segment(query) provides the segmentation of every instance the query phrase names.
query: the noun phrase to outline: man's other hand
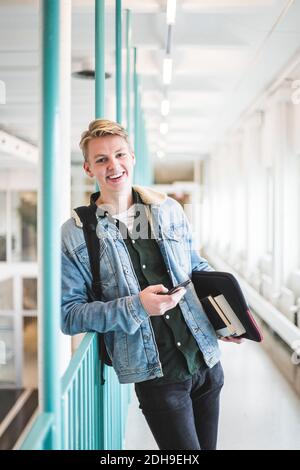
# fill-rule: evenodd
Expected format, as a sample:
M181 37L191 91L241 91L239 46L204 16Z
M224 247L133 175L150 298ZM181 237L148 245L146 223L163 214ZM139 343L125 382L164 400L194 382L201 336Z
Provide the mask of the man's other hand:
M230 342L238 344L242 344L240 343L244 342L244 338L232 337L219 337L219 339L225 342Z

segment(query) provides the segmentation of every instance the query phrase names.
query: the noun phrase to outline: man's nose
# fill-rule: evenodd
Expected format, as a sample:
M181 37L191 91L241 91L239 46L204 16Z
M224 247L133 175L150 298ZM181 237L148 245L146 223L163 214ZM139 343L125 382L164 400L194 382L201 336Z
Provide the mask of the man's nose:
M117 159L113 158L114 159L110 159L107 169L110 171L114 171L120 168L120 165Z

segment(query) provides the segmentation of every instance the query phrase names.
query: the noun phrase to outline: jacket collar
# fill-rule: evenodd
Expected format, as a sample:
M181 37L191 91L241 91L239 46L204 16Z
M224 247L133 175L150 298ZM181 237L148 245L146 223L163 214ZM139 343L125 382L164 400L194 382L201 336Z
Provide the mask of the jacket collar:
M164 193L159 192L151 188L137 185L134 185L133 188L140 196L144 204L151 205L151 204L156 205L160 205L167 200L167 195Z
M161 193L157 191L147 187L136 185L132 186L132 190L138 194L138 198L134 198L134 200L139 199L146 205L154 205L158 206L162 204L167 199L167 195L165 193ZM96 202L100 195L100 191L93 193L90 197L90 204L97 212L100 217L104 217L108 214L100 208L97 209ZM82 227L82 223L78 215L74 209L72 212L72 217L75 221L77 227ZM103 211L103 213L100 212Z
M149 205L153 204L154 205L159 205L163 203L167 198L167 195L164 193L162 193L147 187L137 185L133 185L133 190L138 193L143 203ZM92 205L96 205L96 201L99 197L100 196L100 192L99 191L94 193L90 196L90 204Z

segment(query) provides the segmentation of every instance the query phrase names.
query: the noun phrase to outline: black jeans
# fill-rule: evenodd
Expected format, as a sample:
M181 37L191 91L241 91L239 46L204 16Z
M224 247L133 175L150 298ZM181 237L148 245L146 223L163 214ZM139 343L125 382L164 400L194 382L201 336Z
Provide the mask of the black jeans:
M135 384L135 390L143 413L159 448L163 450L216 450L219 413L219 398L224 379L223 371L220 361L214 367L210 369L204 365L190 378L182 382L162 385L153 384L149 381Z

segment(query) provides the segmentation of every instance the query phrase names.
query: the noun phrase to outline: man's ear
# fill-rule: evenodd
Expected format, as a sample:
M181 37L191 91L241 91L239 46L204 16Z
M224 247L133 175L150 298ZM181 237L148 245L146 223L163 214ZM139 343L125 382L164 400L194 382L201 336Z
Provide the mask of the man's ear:
M94 178L94 175L90 168L89 164L86 160L83 165L84 170L87 175L92 178L93 176Z
M131 154L133 161L133 167L136 163L135 153L134 155L134 153Z

